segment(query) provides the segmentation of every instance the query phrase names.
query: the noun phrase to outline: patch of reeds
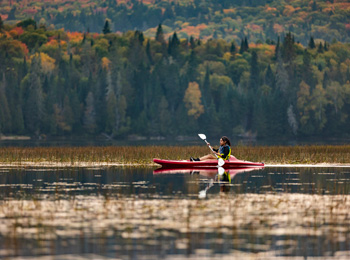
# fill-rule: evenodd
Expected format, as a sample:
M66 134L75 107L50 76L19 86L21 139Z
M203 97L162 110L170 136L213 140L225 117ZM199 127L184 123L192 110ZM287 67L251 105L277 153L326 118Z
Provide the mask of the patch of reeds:
M147 165L152 164L152 158L175 159L189 159L190 156L199 157L210 152L206 146L126 146L114 147L39 147L35 148L11 147L0 149L0 163L23 163L27 162L36 163L48 162L57 163L68 163L72 165L84 162L91 163L106 163ZM334 146L314 146L259 146L255 147L249 146L238 146L232 148L232 154L239 159L258 162L264 162L267 164L277 163L288 164L304 164L327 163L350 163L350 145Z

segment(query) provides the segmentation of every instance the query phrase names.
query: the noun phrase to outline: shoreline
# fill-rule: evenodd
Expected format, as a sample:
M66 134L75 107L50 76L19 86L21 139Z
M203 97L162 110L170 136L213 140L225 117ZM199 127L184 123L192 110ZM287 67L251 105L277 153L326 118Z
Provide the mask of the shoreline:
M12 169L21 168L78 168L94 168L123 167L156 167L161 168L161 166L157 164L153 163L121 163L115 162L111 163L103 162L76 162L72 163L68 162L26 162L4 163L0 163L0 169L8 168ZM280 167L285 168L300 168L304 167L315 168L325 168L329 167L344 168L350 168L350 164L343 163L314 163L306 164L274 163L268 163L263 167L266 168Z

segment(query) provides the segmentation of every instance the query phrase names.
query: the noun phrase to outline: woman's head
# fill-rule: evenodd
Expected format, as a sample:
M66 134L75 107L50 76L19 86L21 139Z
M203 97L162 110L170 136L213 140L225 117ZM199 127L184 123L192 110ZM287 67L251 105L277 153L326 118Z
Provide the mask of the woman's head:
M228 138L229 137L224 136L222 137L221 138L221 139L226 145L231 146L230 141Z

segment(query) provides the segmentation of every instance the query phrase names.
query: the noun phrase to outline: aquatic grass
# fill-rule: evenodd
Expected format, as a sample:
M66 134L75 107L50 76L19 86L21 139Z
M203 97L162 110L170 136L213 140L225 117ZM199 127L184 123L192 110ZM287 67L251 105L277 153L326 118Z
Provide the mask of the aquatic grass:
M68 164L73 166L82 163L137 165L151 165L153 158L174 159L188 159L192 156L197 158L210 152L206 146L113 146L109 147L40 147L28 148L10 147L0 149L0 163L4 164L49 163L59 163ZM321 146L313 145L311 146L238 146L232 148L232 154L239 159L251 161L264 162L267 164L305 164L328 163L345 164L350 163L350 145L332 146Z

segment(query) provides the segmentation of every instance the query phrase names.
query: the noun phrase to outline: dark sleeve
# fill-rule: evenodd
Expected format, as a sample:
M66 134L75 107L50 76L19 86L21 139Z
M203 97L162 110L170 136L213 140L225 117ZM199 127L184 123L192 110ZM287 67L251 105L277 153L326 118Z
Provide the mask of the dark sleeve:
M213 148L214 151L217 152L220 150L218 149Z

